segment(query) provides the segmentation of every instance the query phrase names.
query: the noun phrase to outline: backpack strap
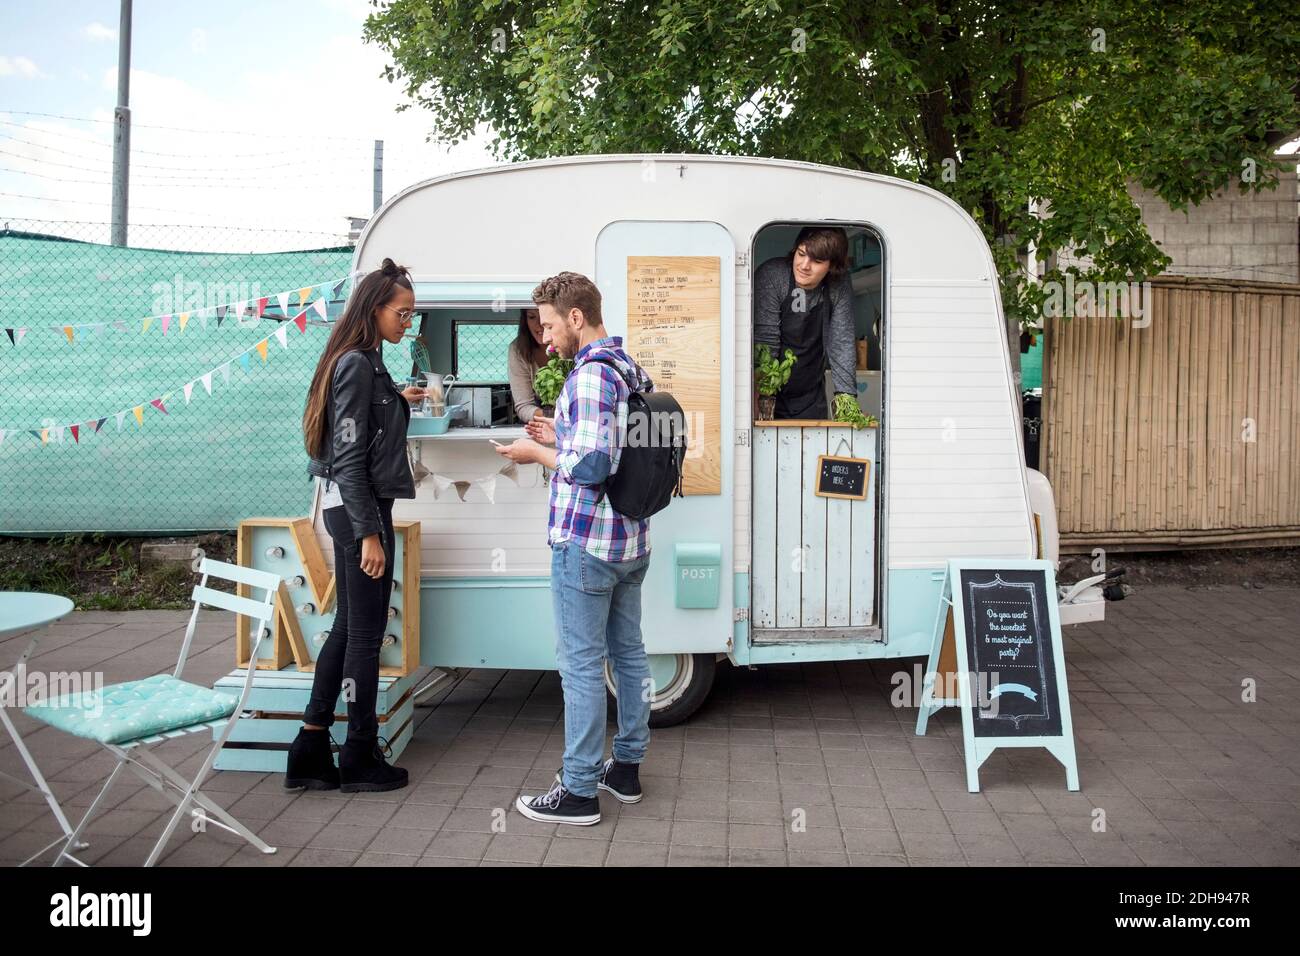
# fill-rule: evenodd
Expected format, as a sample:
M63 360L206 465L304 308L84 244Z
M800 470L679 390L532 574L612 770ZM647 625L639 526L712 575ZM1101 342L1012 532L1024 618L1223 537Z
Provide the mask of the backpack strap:
M634 379L629 378L622 365L609 356L597 353L584 360L584 365L590 363L597 363L613 369L627 387L630 393L637 393L643 391Z
M630 395L639 391L635 381L629 379L621 364L616 362L609 356L599 353L595 353L584 360L584 365L591 363L597 363L613 369L628 389ZM597 504L604 500L607 492L606 487L609 480L608 476L601 486L597 496Z

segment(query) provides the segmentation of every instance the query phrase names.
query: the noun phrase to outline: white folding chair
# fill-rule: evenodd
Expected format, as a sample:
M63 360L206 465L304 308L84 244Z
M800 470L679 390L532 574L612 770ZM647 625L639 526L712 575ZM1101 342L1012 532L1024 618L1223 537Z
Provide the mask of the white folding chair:
M252 686L259 646L273 614L275 596L281 580L279 575L206 559L200 562L201 581L193 590L194 606L174 672L66 696L24 709L29 716L77 736L97 741L118 760L104 785L55 858L54 867L66 860L85 866L70 853L124 767L177 806L144 864L153 867L181 819L189 813L239 836L266 854L277 852L199 790L245 708ZM224 609L247 617L253 622L251 658L240 699L180 679L193 641L200 606ZM148 749L171 738L223 727L194 778L189 782ZM210 577L246 585L264 592L260 601L207 587Z

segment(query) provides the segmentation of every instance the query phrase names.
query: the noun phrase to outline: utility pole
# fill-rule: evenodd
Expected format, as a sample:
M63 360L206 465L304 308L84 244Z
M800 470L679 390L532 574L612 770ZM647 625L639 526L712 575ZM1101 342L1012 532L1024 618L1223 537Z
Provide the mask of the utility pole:
M377 211L383 203L383 140L374 140L373 201L373 211Z
M129 88L132 12L132 0L120 0L120 17L117 102L114 113L114 145L112 186L111 243L116 246L127 246L130 131Z

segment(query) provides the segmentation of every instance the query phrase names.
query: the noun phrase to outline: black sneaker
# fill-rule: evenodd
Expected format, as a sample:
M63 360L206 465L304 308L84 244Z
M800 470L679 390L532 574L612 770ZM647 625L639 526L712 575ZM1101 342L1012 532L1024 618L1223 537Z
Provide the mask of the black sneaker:
M587 826L598 824L601 818L598 797L582 797L568 791L562 783L558 782L545 794L531 798L520 795L516 802L516 809L523 815L535 821Z
M643 795L639 780L639 764L631 763L622 763L610 757L604 765L598 784L598 790L603 790L610 793L623 803L635 803L640 801Z

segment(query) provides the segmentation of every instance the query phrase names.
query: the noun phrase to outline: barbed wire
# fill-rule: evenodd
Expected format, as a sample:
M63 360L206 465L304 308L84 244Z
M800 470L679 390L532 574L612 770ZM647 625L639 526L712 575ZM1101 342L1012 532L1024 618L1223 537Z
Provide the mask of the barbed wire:
M321 175L309 172L313 169L325 170L334 175L354 175L354 169L332 166L318 160L309 160L301 162L288 162L257 166L195 167L167 166L132 162L130 167L133 173L138 169L161 170L170 172L183 171L191 175L183 176L165 176L151 173L147 178L154 179L185 179L195 181L211 180L215 178L225 181L235 181L238 177L212 177L210 173L232 172L244 177L250 174L257 174L260 178L269 170L293 170L292 176L300 176L304 174ZM0 154L28 162L80 171L111 175L111 164L99 167L78 165L12 151L0 148ZM0 143L17 142L43 149L42 145L0 136ZM61 151L59 155L78 155ZM133 183L138 180L133 176Z
M103 140L80 136L61 130L53 130L0 119L0 125L9 126L54 137L87 143L111 149L113 143ZM211 152L212 146L210 141L199 146L204 152L192 153L178 153L141 149L133 145L131 149L132 155L139 154L178 158L201 158ZM266 157L296 155L301 154L303 146L265 152L244 152L239 155L246 157ZM249 135L249 131L219 133L214 131L213 135ZM369 148L358 142L355 146L368 152Z
M219 178L214 182L212 177L185 177L181 182L163 182L150 179L132 177L130 183L132 187L166 188L208 188L250 190L268 190L279 191L296 188L319 189L320 182L305 181L302 174L282 182L274 183L250 182L246 179ZM29 176L57 183L79 185L92 185L106 187L111 185L111 178L99 180L54 176L29 170L0 166L0 173ZM348 175L348 171L341 170L338 175Z
M220 135L247 135L254 133L261 138L286 138L301 139L301 135L296 133L284 133L266 132L260 127L254 130L246 128L237 130L225 130L209 128L191 128L143 123L132 119L131 128L150 129L197 134L205 136ZM0 113L17 116L30 116L76 122L84 122L111 125L116 121L112 119L93 117L79 117L70 115L0 108ZM313 133L313 139L355 143L362 144L367 141L363 138L348 136L321 135ZM303 124L301 118L295 117L294 124Z
M239 232L306 235L313 235L337 239L341 233L337 232L291 228L274 228L238 225L225 226L197 223L164 222L135 224L141 228L150 229L194 229L227 230ZM46 226L86 227L107 229L111 227L111 223L87 220L55 220L23 216L5 217L0 215L0 227L10 229L12 223L35 224ZM42 230L23 229L18 231L38 232Z

